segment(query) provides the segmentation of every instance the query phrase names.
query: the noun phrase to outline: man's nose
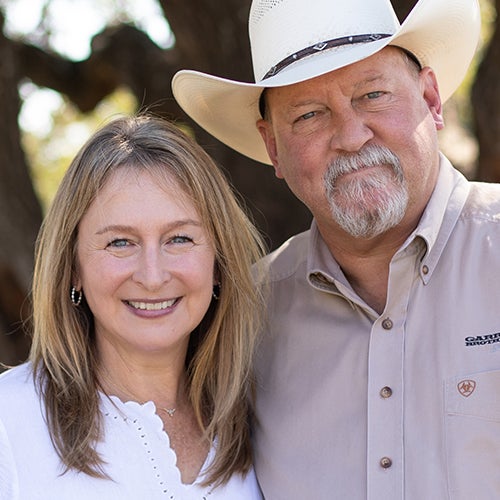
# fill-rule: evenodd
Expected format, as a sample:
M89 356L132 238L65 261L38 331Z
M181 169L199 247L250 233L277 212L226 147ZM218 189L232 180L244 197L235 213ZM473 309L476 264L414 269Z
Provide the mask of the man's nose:
M374 133L363 118L359 116L353 111L335 116L331 138L331 148L340 151L352 153L359 151L367 142L374 138Z

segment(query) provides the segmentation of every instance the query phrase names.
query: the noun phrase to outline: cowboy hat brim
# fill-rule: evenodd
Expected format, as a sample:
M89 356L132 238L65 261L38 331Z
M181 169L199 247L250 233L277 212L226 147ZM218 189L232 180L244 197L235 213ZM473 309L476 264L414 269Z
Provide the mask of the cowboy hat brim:
M369 57L389 45L401 47L416 56L422 67L429 66L436 72L442 102L446 101L461 83L476 49L480 28L480 14L477 0L420 0L393 36L371 42L332 49L307 57L292 64L276 75L256 83L239 82L191 70L180 70L172 80L173 94L179 104L190 117L208 132L225 144L246 156L265 164L271 163L263 141L255 123L261 118L259 110L259 97L264 88L289 85L313 78Z

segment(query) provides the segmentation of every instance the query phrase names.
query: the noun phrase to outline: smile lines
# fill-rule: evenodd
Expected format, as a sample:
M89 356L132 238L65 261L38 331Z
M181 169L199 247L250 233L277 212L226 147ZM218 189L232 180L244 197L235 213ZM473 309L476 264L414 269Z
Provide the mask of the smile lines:
M166 300L168 301L156 302L148 302L130 301L126 301L129 305L136 309L143 310L161 310L166 309L174 305L177 299Z

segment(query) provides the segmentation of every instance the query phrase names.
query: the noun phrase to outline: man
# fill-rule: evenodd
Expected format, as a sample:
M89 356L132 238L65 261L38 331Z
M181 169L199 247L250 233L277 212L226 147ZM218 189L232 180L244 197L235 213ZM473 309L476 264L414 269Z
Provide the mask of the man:
M274 166L276 173L308 207L315 218L310 230L291 239L265 259L270 281L269 316L257 361L258 378L255 462L259 481L266 499L419 500L489 500L500 497L500 234L500 186L468 182L439 151L437 131L443 128L442 105L461 82L477 45L479 16L476 0L420 0L400 27L388 0L285 0L277 1L253 0L249 24L256 84L241 83L189 71L180 72L173 80L174 94L187 113L222 141L246 155Z

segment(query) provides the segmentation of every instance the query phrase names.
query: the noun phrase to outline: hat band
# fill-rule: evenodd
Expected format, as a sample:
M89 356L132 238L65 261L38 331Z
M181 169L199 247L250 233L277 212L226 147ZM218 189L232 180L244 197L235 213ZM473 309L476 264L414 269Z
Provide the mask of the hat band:
M262 81L275 75L294 62L317 52L323 51L323 50L350 44L373 42L393 35L388 34L364 34L349 36L333 39L328 41L320 42L314 45L301 50L287 57L269 70L262 79Z

